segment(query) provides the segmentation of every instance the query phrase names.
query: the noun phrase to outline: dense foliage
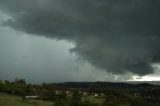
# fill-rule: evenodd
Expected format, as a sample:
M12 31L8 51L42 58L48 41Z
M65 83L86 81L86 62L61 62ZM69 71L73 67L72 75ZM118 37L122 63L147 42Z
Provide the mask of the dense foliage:
M47 101L52 101L54 104L54 106L160 106L160 101L155 101L154 97L153 96L147 99L145 97L144 92L143 95L140 95L134 92L128 91L130 90L120 89L116 89L118 88L113 89L109 89L101 91L99 90L91 89L84 91L80 92L80 89L76 88L72 89L71 88L69 92L67 88L67 87L58 87L43 83L42 85L36 85L26 84L25 80L21 79L17 79L13 82L5 81L5 83L0 82L0 92L5 92L9 94L16 95L18 95L22 97L26 95L39 95L39 99ZM155 90L157 94L157 92L159 91Z

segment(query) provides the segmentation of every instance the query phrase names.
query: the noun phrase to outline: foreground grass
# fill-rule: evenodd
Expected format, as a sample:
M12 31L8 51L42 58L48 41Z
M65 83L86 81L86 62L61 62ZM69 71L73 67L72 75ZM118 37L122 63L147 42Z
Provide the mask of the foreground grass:
M53 106L53 103L52 102L40 101L32 101L34 100L30 101L22 101L21 97L10 95L4 93L0 93L0 106Z
M102 104L104 100L104 98L102 97L89 96L85 96L87 97L82 97L82 101L85 101L86 100L92 103Z

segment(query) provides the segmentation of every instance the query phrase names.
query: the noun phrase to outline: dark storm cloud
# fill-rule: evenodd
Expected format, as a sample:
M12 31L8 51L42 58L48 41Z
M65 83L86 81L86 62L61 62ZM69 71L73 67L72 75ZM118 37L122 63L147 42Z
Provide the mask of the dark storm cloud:
M160 22L160 15L159 10L160 0L0 0L0 4L1 10L11 16L11 18L3 23L17 30L32 34L35 34L39 36L45 36L51 38L62 39L66 39L74 42L77 46L71 50L71 51L77 54L94 65L107 71L117 74L122 74L128 71L134 73L141 75L149 74L154 72L154 69L149 64L156 62L160 62L160 32L159 28Z

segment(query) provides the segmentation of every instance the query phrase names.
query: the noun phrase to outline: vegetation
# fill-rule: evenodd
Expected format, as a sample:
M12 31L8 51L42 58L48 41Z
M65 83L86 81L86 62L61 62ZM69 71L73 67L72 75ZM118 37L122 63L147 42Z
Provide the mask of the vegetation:
M35 101L33 100L28 102L24 101L22 101L21 97L17 96L9 95L4 93L0 93L0 106L53 106L53 103L52 102L42 101Z
M111 89L98 90L94 88L91 89L90 87L86 89L83 87L79 87L73 88L72 86L70 87L66 86L68 85L57 87L59 86L54 86L50 84L46 84L44 83L41 85L36 85L26 84L25 80L23 79L17 79L13 82L6 81L4 82L0 81L0 92L6 92L4 93L0 93L0 106L37 106L35 105L42 106L160 106L159 95L159 86L157 89L154 85L152 92L150 91L145 91L141 92L137 91L132 92L131 90L113 88ZM39 100L27 99L22 99L27 95L37 95L38 99ZM143 86L141 86L137 89L143 90ZM6 95L9 94L11 95Z

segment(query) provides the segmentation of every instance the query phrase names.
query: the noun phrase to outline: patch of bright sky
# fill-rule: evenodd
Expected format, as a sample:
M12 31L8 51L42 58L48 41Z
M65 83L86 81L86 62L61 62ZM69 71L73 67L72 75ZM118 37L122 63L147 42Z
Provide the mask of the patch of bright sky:
M137 76L132 76L132 78L127 81L160 81L160 75L158 76L151 76L147 75L149 76L141 76L143 77Z

